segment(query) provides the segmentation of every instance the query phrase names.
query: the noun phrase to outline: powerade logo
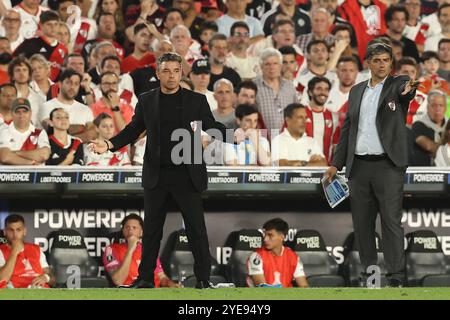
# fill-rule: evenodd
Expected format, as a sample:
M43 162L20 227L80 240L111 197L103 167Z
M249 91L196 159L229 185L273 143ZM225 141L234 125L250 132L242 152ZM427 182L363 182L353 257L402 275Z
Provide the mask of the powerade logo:
M315 237L307 237L297 238L297 244L306 245L307 248L309 249L320 248L320 238L317 236L313 236Z
M239 237L239 242L243 242L248 244L249 246L249 248L260 248L262 245L262 238L257 236L252 236L254 237L249 236L241 235Z
M443 183L445 182L444 177L446 175L442 174L434 174L429 173L431 174L413 174L413 183Z
M415 237L413 241L414 245L415 244L423 245L423 248L427 250L438 250L437 239L433 237Z
M69 236L59 235L58 240L61 242L65 242L69 244L69 246L81 246L82 242L82 237L80 236Z

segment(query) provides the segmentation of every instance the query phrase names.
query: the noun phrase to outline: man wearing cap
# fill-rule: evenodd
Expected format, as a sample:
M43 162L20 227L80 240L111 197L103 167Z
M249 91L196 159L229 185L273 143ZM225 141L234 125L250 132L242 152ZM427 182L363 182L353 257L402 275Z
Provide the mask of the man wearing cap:
M404 229L401 223L404 179L408 160L408 146L405 126L409 103L414 97L418 82L408 76L390 77L393 61L392 47L378 40L373 40L368 45L366 58L373 78L353 86L349 94L349 107L332 162L325 175L331 181L335 174L345 166L345 175L349 179L350 199L355 237L360 249L359 253L363 269L361 276L361 284L365 287L369 274L367 268L377 264L377 252L375 240L375 223L378 211L380 212L383 238L383 248L387 271L389 286L398 287L404 286L405 274Z
M0 163L11 165L35 165L44 163L50 157L50 147L47 133L43 130L35 128L31 123L32 113L30 103L26 98L18 98L13 101L12 106L12 115L13 121L11 125L0 130Z
M217 102L212 91L208 90L208 85L210 81L210 67L208 59L198 59L192 64L192 68L189 76L194 86L194 91L205 95L209 105L212 112L217 108Z

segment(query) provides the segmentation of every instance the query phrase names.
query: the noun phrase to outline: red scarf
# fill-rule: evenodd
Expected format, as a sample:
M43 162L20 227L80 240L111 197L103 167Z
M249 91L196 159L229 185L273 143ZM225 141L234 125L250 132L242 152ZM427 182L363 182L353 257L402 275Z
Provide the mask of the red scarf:
M429 25L427 24L422 24L419 29L414 40L417 45L424 45L427 37L427 32L429 28Z
M23 151L32 151L36 149L37 147L38 138L41 132L41 130L39 129L35 129L28 137L23 144L20 150Z
M326 158L330 163L332 154L330 151L330 147L333 141L333 121L332 114L329 110L325 109L321 113L324 119L324 123L325 125L324 129L323 144L323 151ZM307 117L306 126L306 134L310 137L314 137L314 133L313 112L310 108L306 108Z
M78 32L75 40L74 47L73 51L76 53L81 53L84 45L86 42L88 37L88 33L91 27L89 23L85 22L81 22L81 24L79 32Z
M409 107L407 116L406 123L407 124L411 125L413 122L413 118L420 106L423 102L425 99L425 97L419 94L417 94L413 100L411 100Z
M66 57L68 53L68 49L63 44L59 43L58 43L56 47L54 47L54 48L51 55L50 54L49 60L51 63L51 68L50 77L52 81L56 81L61 69L64 62L64 58ZM48 43L43 37L42 39Z

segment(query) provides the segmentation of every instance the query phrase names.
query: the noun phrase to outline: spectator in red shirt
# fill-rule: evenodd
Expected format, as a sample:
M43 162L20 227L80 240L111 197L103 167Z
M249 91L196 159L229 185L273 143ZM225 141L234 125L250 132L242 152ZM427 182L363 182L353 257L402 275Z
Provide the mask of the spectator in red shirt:
M97 102L90 106L95 118L101 113L105 113L111 116L114 120L116 130L116 134L120 131L130 122L134 112L133 108L129 105L120 102L120 98L118 94L118 90L119 78L114 72L106 72L101 74L100 79L100 88L102 93L102 97Z
M338 9L338 13L353 26L356 34L359 55L361 62L363 62L366 52L368 42L378 36L386 33L386 25L384 19L386 9L386 5L379 0L346 0Z
M155 62L155 56L150 51L149 53L150 43L152 36L146 25L142 23L135 25L134 30L134 40L135 44L133 53L126 57L123 62L121 66L123 73L131 72L139 68L147 66Z

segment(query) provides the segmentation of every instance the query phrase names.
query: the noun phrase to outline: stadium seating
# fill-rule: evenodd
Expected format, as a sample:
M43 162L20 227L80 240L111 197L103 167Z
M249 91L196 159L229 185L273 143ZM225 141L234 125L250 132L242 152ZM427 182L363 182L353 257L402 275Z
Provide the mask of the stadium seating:
M196 279L194 275L194 258L190 249L185 229L180 229L180 230L173 232L169 237L167 241L161 257L163 268L168 276L175 282L179 281L184 277L183 285L186 287L195 287ZM210 281L214 284L226 282L225 277L221 275L221 272L217 260L211 256L211 274Z
M325 243L321 234L315 230L299 230L294 239L294 251L299 255L300 260L303 264L306 276L310 287L343 287L345 284L344 278L340 275L338 275L338 264L334 259L327 251Z
M406 235L408 241L408 245L406 253L407 267L407 277L409 286L438 287L450 287L450 264L448 259L444 254L440 243L435 233L430 230L420 230Z
M227 267L228 278L238 287L246 287L247 285L246 279L248 274L247 263L248 258L254 250L262 246L263 236L257 229L241 229L243 230L233 232L229 235L227 240L226 245L232 248L232 252Z
M78 231L70 229L60 229L59 231L53 232L49 235L49 243L52 243L51 246L48 259L49 263L53 268L56 278L56 283L55 287L66 287L68 280L71 282L70 278L72 273L69 268L76 265L79 269L80 275L80 284L81 288L108 287L108 281L104 278L98 277L98 264L90 257L84 241L84 239Z
M361 272L363 271L359 255L359 247L357 241L354 241L354 231L347 236L347 237L344 243L344 263L341 265L340 274L343 275L346 281L346 286L361 286L360 279ZM376 232L376 245L378 252L378 265L381 271L381 286L383 287L387 285L386 271L383 252L382 253L381 240L380 236Z

